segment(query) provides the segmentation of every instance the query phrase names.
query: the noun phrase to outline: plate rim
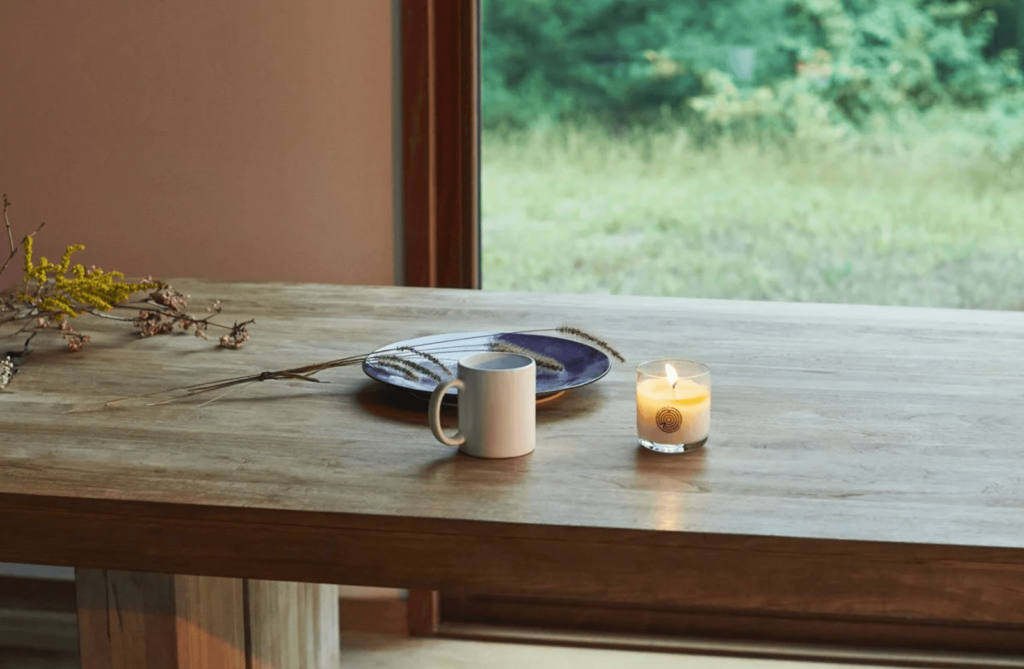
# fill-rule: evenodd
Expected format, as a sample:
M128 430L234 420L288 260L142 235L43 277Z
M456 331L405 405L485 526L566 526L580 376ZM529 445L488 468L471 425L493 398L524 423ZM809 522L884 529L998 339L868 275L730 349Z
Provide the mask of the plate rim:
M377 382L390 386L417 393L430 393L431 391L381 379L371 374L371 370L376 371L380 369L369 364L370 357L375 354L423 339L446 336L469 336L466 338L481 338L497 335L514 335L534 337L550 340L560 340L592 351L604 359L606 365L603 371L599 374L582 382L562 386L554 389L536 393L537 398L544 398L553 395L589 385L603 378L611 371L612 363L610 357L603 351L587 343L563 337L559 337L531 332L503 331L464 331L458 332L424 335L390 343L380 347L369 353L361 364L361 368L365 375ZM455 389L451 389L445 394L446 399L456 396Z

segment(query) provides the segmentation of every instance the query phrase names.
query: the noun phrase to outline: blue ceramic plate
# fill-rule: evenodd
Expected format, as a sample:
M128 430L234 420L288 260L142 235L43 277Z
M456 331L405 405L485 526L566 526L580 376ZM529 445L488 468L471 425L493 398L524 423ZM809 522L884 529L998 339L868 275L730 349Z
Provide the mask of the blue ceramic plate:
M430 353L456 373L458 360L471 353L489 351L491 341L503 341L555 359L565 367L561 372L537 368L536 390L538 398L550 396L597 381L608 373L612 364L606 354L587 344L557 337L539 335L491 332L464 332L422 337L394 343L374 351L363 364L363 371L372 378L389 385L429 394L437 386L437 381L429 378L414 381L389 368L374 363L374 356L396 351L399 347L406 346ZM402 356L436 371L443 378L448 378L447 373L428 360L401 351ZM446 399L455 397L457 391L453 388L446 393Z

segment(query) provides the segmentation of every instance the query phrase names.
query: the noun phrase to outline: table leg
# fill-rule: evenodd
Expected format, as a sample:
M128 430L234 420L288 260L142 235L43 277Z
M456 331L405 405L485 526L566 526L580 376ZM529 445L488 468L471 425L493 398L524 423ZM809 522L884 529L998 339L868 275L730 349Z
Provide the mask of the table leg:
M76 569L81 665L83 669L333 669L340 666L340 651L337 586L85 569Z
M439 592L431 590L413 589L408 591L407 609L409 636L432 636L437 633L439 624Z
M252 660L250 669L334 669L340 666L340 619L338 586L306 583L246 580L247 589L246 618L249 654Z

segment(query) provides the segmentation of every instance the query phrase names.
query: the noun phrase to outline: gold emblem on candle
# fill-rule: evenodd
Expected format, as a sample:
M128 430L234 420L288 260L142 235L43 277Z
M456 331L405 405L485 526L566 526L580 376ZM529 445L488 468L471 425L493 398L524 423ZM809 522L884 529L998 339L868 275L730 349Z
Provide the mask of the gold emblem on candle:
M680 428L682 420L682 415L678 410L672 407L663 407L657 413L655 417L656 423L661 432L670 433L677 432Z

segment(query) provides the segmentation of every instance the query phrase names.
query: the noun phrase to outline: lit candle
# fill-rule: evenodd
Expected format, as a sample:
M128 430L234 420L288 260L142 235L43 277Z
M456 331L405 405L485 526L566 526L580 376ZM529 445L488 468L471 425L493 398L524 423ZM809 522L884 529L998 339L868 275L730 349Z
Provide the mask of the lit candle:
M665 452L682 452L696 449L703 445L709 435L710 419L710 372L706 366L697 362L682 360L661 360L641 364L637 369L637 432L641 444L650 449Z

